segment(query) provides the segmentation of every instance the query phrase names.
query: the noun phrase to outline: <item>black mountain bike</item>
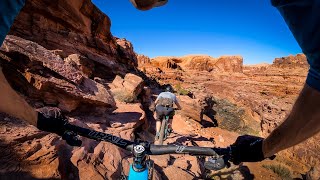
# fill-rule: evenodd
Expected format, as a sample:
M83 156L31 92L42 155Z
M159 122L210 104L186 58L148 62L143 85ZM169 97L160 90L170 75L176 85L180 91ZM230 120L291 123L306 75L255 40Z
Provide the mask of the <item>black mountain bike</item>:
M174 113L175 110L177 110L177 108L171 108L171 111L170 108L166 107L163 108L165 108L164 113L165 113L163 117L161 122L161 126L159 134L159 137L157 141L158 141L159 145L162 145L164 140L166 140L169 135L170 135L171 131L169 129L169 124L170 114Z
M163 118L162 123L161 121L161 125L159 137L158 142L159 140L159 145L162 145L164 140L168 139L167 138L170 134L168 127L169 115L165 115Z

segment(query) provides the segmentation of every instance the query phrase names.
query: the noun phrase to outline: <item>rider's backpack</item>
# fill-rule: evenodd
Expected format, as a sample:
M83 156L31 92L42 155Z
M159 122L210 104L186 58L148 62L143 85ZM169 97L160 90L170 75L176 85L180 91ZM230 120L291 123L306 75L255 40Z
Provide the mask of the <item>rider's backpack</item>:
M170 98L165 98L161 97L158 101L158 104L165 107L173 107L173 100Z

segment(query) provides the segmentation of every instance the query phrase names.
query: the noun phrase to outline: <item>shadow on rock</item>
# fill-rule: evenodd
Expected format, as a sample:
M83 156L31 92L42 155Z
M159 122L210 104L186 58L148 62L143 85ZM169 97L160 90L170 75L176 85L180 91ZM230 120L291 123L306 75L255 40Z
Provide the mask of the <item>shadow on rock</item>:
M244 178L244 179L249 180L253 180L254 179L254 175L252 173L251 175L250 169L246 166L242 166L238 168L240 169L239 170Z
M0 155L1 153L0 160L0 180L19 179L24 179L28 180L35 179L39 179L34 177L29 173L23 171L21 167L21 161L22 157L19 155L14 152L16 152L9 143L9 144L0 140Z
M240 179L251 180L255 179L255 176L252 174L247 166L242 166L241 164L241 166L236 168L232 168L232 166L228 169L222 170L218 172L215 172L208 176L207 177L206 179L217 179L215 178L224 179Z
M0 173L0 180L13 180L13 179L17 180L21 179L26 180L58 180L61 178L36 178L29 174L30 173L24 172L9 172L5 173Z
M216 110L215 112L212 108L209 108L202 110L200 114L201 124L204 128L213 127L218 127L218 122L215 118L216 113L217 115ZM205 119L204 120L204 115L205 115L212 121L209 121Z
M182 137L177 138L175 142L171 143L172 144L183 144L187 142L192 142L190 143L194 146L199 146L195 143L196 141L213 142L214 144L214 138L197 137L188 136L190 137L188 137L182 136Z
M58 170L60 173L62 179L78 180L80 179L79 175L79 171L77 167L71 162L72 152L72 148L69 146L65 144L61 144L56 146L58 156L59 160L60 164L59 162Z

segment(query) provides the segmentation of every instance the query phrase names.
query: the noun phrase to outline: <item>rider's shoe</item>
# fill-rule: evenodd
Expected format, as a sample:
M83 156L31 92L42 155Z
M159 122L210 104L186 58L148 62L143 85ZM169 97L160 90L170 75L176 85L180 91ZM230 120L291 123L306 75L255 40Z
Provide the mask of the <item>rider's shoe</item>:
M168 132L170 133L174 133L173 128L172 130L172 125L170 124L168 124Z

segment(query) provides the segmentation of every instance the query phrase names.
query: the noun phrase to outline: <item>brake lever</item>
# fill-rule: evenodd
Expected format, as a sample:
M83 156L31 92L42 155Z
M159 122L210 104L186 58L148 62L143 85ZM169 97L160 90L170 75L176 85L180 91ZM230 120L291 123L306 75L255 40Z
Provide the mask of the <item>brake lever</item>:
M217 171L222 169L226 167L228 165L225 163L225 159L221 157L215 158L217 157L210 157L204 164L205 169Z
M209 170L219 171L220 170L226 167L229 168L231 165L229 161L232 153L232 149L230 148L228 148L229 153L221 153L225 155L221 156L221 155L211 157L204 163L204 167ZM219 153L217 154L222 154L220 153Z

